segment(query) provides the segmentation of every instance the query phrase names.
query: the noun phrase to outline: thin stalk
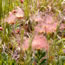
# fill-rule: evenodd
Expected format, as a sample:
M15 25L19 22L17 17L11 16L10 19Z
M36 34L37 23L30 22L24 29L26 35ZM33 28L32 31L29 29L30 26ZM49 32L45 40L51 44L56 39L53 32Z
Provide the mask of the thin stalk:
M0 0L0 24L1 24L2 12L2 0Z

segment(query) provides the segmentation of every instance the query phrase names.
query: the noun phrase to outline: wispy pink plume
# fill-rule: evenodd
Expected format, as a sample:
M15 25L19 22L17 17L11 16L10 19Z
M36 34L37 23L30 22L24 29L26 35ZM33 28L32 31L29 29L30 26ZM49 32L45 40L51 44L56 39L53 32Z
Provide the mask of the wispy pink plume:
M16 11L16 15L15 13L16 17L20 19L24 17L24 14L23 10L19 7L17 7Z
M20 7L16 7L18 8L10 12L9 13L8 17L4 20L10 24L12 24L16 23L17 18L18 19L22 19L24 17L24 13L22 9Z
M62 23L60 26L60 30L64 30L65 28L65 24Z
M11 12L9 12L9 16L6 18L6 22L8 22L10 24L14 24L16 21L16 16Z
M44 37L46 36L40 35L35 35L35 36L32 42L32 49L35 49L33 50L38 49L43 49L48 50L49 49L49 45L46 38ZM23 46L22 46L24 50L27 50L29 47L29 40L31 39L26 39L23 44Z
M46 15L41 18L41 16L38 17L38 15L35 19L35 21L39 22L38 23L35 27L35 32L42 33L42 32L47 33L57 32L56 31L58 23L54 18L52 15L47 15L49 14Z

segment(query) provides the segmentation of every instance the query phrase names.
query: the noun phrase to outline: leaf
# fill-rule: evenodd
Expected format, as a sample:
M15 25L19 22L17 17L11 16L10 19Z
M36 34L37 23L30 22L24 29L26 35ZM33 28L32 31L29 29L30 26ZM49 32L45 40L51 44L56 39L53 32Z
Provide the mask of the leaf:
M43 65L41 64L45 63L46 59L43 59L44 56L45 58L46 52L42 50L37 50L35 54L35 58L36 62L38 65ZM41 60L42 60L42 61L41 62Z
M42 65L46 62L46 59L42 60L43 61L39 64Z

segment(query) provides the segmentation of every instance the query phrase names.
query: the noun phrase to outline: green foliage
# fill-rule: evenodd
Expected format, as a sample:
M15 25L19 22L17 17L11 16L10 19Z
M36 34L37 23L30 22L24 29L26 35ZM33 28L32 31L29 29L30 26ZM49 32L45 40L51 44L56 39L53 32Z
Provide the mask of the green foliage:
M59 56L59 58L57 64L58 65L64 65L65 61L65 56Z
M16 61L10 57L10 56L5 53L0 53L0 65L17 65Z
M11 34L11 30L12 28L8 23L4 23L6 24L3 24L3 28L4 28L3 32L1 34L2 43L5 43L3 42L8 43L9 42Z
M64 56L65 54L63 51L63 49L65 49L64 45L65 47L65 38L62 38L57 34L56 38L53 39L53 43L52 46L50 46L51 53L49 50L49 57L52 57L47 60L51 61L47 63L49 63L49 65L64 65L64 62L65 60L62 60L65 58ZM64 57L64 58L63 58L63 57Z
M48 65L46 64L47 60L45 57L46 56L46 52L41 50L37 50L35 54L35 58L37 65Z
M2 2L2 16L5 17L5 15L6 15L15 8L17 8L15 7L20 5L20 1L16 0L1 0ZM0 12L1 12L1 11L0 10Z
M28 17L29 17L30 9L30 1L32 0L24 0L24 8L25 16Z
M25 17L28 19L31 14L33 13L33 14L38 10L37 7L37 0L33 1L35 0L24 0L23 7L24 5L24 9Z
M2 10L2 0L0 0L0 22L1 22Z

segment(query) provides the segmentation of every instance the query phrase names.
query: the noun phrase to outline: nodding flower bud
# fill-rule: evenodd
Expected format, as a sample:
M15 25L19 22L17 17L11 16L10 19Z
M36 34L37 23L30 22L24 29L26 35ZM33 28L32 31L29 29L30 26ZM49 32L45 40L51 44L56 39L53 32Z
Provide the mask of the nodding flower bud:
M20 31L18 28L16 31L16 33L17 35Z
M24 0L20 0L20 1L22 4Z
M0 27L0 31L4 30L2 29L4 28Z

